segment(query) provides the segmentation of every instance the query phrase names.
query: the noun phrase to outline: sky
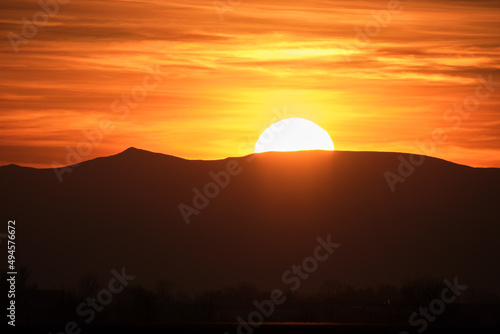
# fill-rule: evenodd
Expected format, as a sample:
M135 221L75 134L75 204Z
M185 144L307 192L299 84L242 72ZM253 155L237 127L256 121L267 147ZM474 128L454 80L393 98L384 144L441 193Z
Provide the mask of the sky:
M475 167L500 167L500 41L500 1L459 1L443 0L421 1L235 0L182 0L176 1L42 0L43 10L36 0L4 0L0 6L0 30L3 37L0 47L0 165L11 164L44 168L60 166L120 152L131 146L190 159L216 159L251 154L261 133L274 122L287 117L301 117L315 122L329 133L337 150L402 152L424 154Z

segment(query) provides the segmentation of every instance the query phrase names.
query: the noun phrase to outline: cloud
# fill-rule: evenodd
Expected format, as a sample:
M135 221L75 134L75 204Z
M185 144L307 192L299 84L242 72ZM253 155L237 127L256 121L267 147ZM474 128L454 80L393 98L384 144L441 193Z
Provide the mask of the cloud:
M0 141L28 153L30 149L37 152L30 164L40 166L43 151L53 158L67 146L76 145L81 138L81 130L95 126L101 118L114 117L110 105L116 99L141 83L147 67L159 65L168 76L125 120L117 120L117 131L105 138L100 149L92 154L113 153L122 146L136 146L192 158L219 158L239 154L236 143L248 140L248 134L259 135L259 126L272 118L272 108L286 106L321 123L331 133L337 149L409 150L415 139L427 136L430 130L443 125L442 114L448 108L473 93L479 77L494 73L496 81L500 81L499 67L500 3L493 1L401 1L402 11L391 16L390 23L367 41L360 44L356 29L363 31L370 22L376 22L373 13L386 9L389 1L280 1L248 0L224 14L224 21L220 21L212 1L106 1L72 0L61 8L16 54L6 38L0 47L0 65L3 77L0 87ZM500 133L496 124L500 95L496 91L443 145L439 157L456 159L462 147L465 156L475 149L486 155L500 150ZM4 37L10 32L22 35L23 17L30 19L40 8L34 0L9 0L4 3L0 19L0 32ZM25 162L10 148L3 155L4 161ZM477 165L492 160L485 156L474 155L467 163ZM210 138L210 145L199 145L203 138ZM348 62L344 56L345 50L351 50Z

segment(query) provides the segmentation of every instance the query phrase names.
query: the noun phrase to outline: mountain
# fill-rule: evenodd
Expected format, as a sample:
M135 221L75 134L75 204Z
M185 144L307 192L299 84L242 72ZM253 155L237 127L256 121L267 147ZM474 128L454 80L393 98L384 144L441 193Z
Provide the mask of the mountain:
M36 169L12 165L0 167L2 221L16 219L16 264L28 267L41 287L58 287L70 285L84 273L91 272L109 280L111 270L125 267L138 283L151 284L160 279L168 279L187 289L196 290L220 287L243 281L265 288L283 287L282 275L294 265L301 265L306 258L314 255L319 238L341 244L327 260L320 262L302 283L303 292L315 288L330 277L359 287L381 283L398 284L409 278L438 276L451 279L458 277L460 283L489 289L498 293L500 249L497 245L500 235L500 169L471 168L434 158L397 153L325 151L270 153L213 161L188 160L132 148L119 154L87 161L66 170ZM386 178L393 182L393 190Z

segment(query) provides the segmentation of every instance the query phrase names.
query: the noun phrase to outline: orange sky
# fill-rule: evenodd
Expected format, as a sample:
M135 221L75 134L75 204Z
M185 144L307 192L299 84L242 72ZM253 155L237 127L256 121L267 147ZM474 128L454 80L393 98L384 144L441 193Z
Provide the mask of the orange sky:
M2 3L0 31L4 38L1 45L0 131L0 165L11 163L37 167L67 164L67 146L76 151L80 146L82 160L117 153L131 146L192 159L216 159L253 153L253 145L265 128L282 115L312 120L329 132L337 150L421 152L416 140L430 140L434 129L443 128L448 135L430 155L468 165L500 167L500 85L491 86L489 97L475 98L480 75L500 83L499 61L500 57L500 1L396 1L390 18L377 25L372 13L387 9L391 1L256 0L215 2L211 0L145 1L72 0L62 6L34 36L19 45L17 54L7 36L23 35L23 17L30 21L40 9L36 0L7 0ZM119 111L123 94L139 91L145 80L152 87L142 101L129 105L128 116ZM102 119L108 119L113 129L89 147L85 131L96 134ZM447 109L475 99L478 103L467 118ZM360 43L355 32L368 26L372 29L370 39ZM147 67L160 69L162 76L154 78L148 73ZM485 96L488 91L483 86L479 92Z

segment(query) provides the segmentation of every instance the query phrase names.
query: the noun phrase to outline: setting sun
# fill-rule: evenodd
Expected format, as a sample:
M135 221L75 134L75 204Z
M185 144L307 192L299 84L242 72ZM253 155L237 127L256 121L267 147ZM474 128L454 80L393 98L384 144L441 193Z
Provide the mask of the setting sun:
M334 145L328 132L313 122L302 118L288 118L275 123L266 129L260 136L255 145L255 153L259 153L271 151L292 151L315 150L334 150Z
M500 0L339 0L205 0L2 0L0 32L4 42L0 48L0 205L1 211L0 244L3 326L20 333L96 333L119 332L207 334L364 333L489 333L500 327L500 119Z

